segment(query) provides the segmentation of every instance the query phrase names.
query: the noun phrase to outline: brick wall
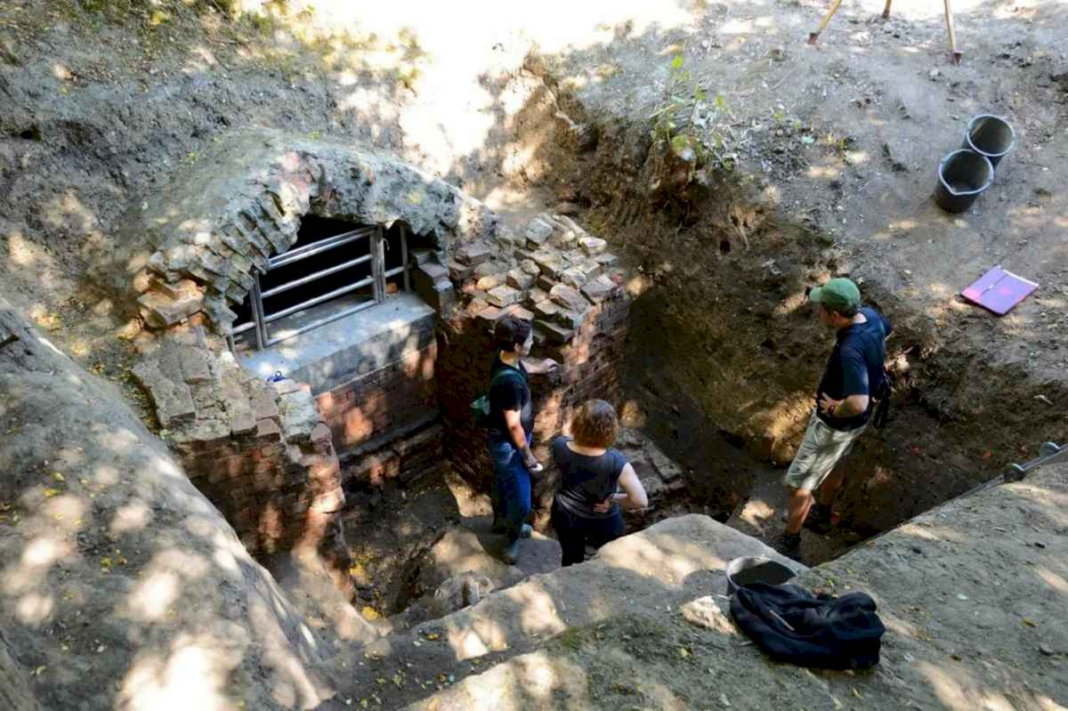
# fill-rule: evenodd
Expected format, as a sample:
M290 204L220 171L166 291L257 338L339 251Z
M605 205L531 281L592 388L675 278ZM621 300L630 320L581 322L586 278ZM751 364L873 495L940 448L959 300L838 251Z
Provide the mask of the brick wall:
M243 370L228 352L215 350L204 343L203 334L174 331L161 340L157 350L132 370L155 403L157 414L171 447L180 458L191 481L221 511L251 554L267 554L294 547L310 547L322 556L342 593L353 594L352 586L345 572L349 566L347 547L343 542L340 515L345 503L338 458L333 446L330 429L323 423L309 390L290 380L269 384Z
M535 409L534 452L544 464L550 464L548 446L554 437L562 433L575 408L587 399L596 398L605 399L620 409L622 394L619 372L622 366L630 301L618 288L610 297L591 307L582 323L567 343L554 342L553 336L535 322L536 344L532 357L553 357L561 366L557 374L550 376L532 376L531 386ZM437 366L439 398L446 427L445 452L455 470L478 489L488 491L492 478L492 470L486 451L486 432L474 427L469 414L469 402L485 392L489 381L488 370L495 354L490 330L500 313L469 312L449 323L447 330L450 346L440 352ZM558 483L558 472L549 465L534 483L535 523L544 524Z
M413 352L394 363L321 394L316 399L320 411L333 436L334 446L341 455L360 447L390 431L402 431L437 414L437 398L435 382L436 341L420 351Z

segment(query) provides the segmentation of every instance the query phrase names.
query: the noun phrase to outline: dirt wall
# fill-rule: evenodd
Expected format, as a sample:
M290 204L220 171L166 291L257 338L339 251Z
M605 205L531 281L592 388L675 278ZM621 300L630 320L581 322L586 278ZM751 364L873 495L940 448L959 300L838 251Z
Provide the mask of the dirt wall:
M746 466L785 466L793 456L814 402L814 392L835 336L815 319L805 299L806 289L834 276L850 276L860 283L867 303L880 309L896 326L888 348L888 364L897 378L891 423L884 431L868 433L847 463L847 480L836 505L845 524L870 533L888 528L996 475L1009 463L1032 455L1041 441L1066 439L1068 429L1058 408L1048 405L1068 398L1064 383L1039 381L1024 363L1008 366L960 336L963 326L932 317L903 294L890 289L870 268L856 272L851 256L832 235L776 206L768 182L750 172L679 175L676 166L649 137L649 124L637 117L630 122L588 106L558 83L538 61L527 66L542 75L570 122L554 119L539 129L548 136L537 159L554 167L540 185L583 211L580 218L604 235L641 275L630 285L634 295L626 371L628 395L640 402L659 445L686 466L693 486L707 486L707 476L717 477L717 489L730 500L746 496L752 477L736 450L756 459ZM690 446L696 431L706 444L702 452ZM720 446L708 448L709 431L719 433ZM581 126L585 140L577 140L574 125Z

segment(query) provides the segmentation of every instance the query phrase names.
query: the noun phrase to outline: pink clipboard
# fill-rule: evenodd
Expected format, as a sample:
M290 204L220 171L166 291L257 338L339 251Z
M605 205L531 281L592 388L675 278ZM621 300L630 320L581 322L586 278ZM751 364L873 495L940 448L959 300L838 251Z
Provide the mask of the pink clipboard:
M998 315L1004 315L1039 287L1038 284L996 266L962 291L962 295L965 299L983 307Z

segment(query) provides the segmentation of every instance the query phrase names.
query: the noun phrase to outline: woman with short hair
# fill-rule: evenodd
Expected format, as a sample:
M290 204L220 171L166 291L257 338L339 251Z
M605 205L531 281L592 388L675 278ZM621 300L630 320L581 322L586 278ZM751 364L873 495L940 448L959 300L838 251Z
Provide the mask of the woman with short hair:
M562 550L562 566L583 562L587 542L599 547L623 535L625 528L620 508L639 509L648 506L647 495L633 468L622 453L612 448L618 434L619 426L614 407L602 400L590 400L580 406L571 420L571 437L561 436L554 441L552 447L553 457L562 474L560 487L552 504L552 523Z

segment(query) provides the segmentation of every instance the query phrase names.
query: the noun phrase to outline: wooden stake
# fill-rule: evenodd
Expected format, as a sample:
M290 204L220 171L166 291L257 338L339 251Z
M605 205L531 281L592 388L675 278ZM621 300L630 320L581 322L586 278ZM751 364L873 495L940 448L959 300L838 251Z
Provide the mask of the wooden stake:
M888 19L890 16L891 6L892 0L886 0L886 4L883 11L882 16L883 19Z
M959 64L961 60L962 54L956 47L955 33L954 29L952 12L950 2L950 0L944 0L946 20L952 60L954 64Z
M823 30L824 30L839 7L842 1L843 0L834 0L833 4L822 20L817 32L810 33L808 40L808 44L815 44Z

